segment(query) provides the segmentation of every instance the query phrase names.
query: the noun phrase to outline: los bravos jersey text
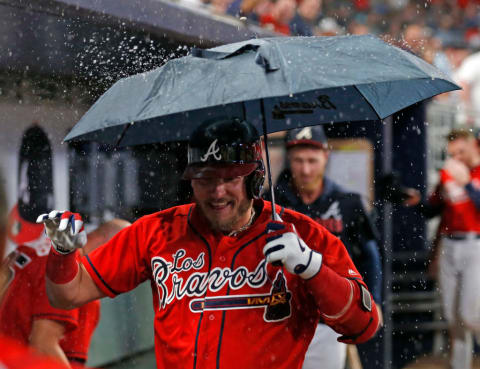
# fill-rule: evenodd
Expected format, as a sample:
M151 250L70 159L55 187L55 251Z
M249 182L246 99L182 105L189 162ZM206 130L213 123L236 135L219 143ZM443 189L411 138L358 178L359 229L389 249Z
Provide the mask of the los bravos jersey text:
M266 263L265 259L261 259L253 270L245 266L239 266L233 269L229 267L215 267L209 271L205 261L206 256L204 251L195 256L188 256L187 249L178 249L170 258L156 256L151 259L152 276L158 292L159 310L165 309L168 305L188 298L189 310L193 313L199 313L208 310L264 309L264 321L269 322L279 321L290 317L292 293L288 289L286 278L282 271L277 271L274 280L267 274ZM221 290L229 292L227 294L219 294ZM257 291L265 291L258 293L253 293Z

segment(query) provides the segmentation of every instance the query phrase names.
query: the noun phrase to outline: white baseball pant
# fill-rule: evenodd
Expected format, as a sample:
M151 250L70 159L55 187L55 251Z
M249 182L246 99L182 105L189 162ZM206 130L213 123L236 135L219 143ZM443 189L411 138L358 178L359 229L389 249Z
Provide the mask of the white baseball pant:
M337 338L341 336L325 324L318 324L313 338L307 350L302 369L344 369L346 358L346 344L338 342Z
M480 239L476 238L475 234L467 234L465 239L457 240L443 237L439 257L439 277L444 315L449 325L450 334L452 339L452 346L450 364L452 369L471 369L473 349L472 333L480 333Z

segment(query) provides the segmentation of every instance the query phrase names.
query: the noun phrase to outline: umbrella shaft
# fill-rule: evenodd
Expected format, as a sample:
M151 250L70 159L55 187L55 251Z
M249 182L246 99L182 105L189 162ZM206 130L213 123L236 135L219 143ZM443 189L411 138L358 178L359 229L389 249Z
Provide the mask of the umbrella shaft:
M263 130L264 142L266 158L266 165L268 181L270 189L271 200L272 206L272 220L276 220L276 211L274 191L274 187L272 181L269 152L268 145L267 124L266 119L263 99L261 99L261 111L263 122Z

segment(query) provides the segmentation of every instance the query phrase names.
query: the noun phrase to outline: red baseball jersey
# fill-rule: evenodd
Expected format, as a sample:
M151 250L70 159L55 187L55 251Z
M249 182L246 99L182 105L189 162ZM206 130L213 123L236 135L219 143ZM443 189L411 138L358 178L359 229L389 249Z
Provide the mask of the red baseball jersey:
M0 368L11 369L66 369L66 366L54 359L44 357L34 352L27 347L14 340L1 336L0 337Z
M179 206L144 217L120 232L108 243L89 254L82 261L90 275L100 289L110 297L131 290L144 281L150 280L153 296L155 343L158 369L189 368L266 368L285 369L300 368L306 351L321 314L307 285L311 282L266 263L263 253L267 224L271 219L271 203L259 200L254 203L259 215L250 228L234 237L212 232L194 204ZM360 278L341 241L305 215L284 209L281 214L283 220L294 224L298 233L309 246L323 254L323 262L343 277ZM336 299L334 290L331 298Z
M86 362L90 339L99 319L99 301L93 302L74 310L65 310L57 309L51 306L46 295L45 278L45 270L50 241L42 236L28 246L23 245L18 247L18 256L14 263L8 287L0 307L0 333L24 344L28 345L33 323L36 319L46 319L55 321L65 326L65 335L60 344L68 359L81 362Z
M473 202L468 195L464 187L457 184L446 170L440 170L440 186L438 190L434 192L430 198L430 202L434 204L444 202L444 208L442 214L442 234L451 234L457 232L470 232L474 231L480 233L480 210L476 208ZM480 165L471 170L471 183L475 188L480 189Z

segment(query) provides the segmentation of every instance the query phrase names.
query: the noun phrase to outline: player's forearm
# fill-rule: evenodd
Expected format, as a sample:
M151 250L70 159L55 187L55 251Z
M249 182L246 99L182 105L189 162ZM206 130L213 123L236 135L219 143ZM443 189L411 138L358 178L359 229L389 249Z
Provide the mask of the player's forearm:
M46 285L47 295L52 306L62 309L72 309L81 306L91 301L105 296L94 284L84 267L78 263L75 253L65 255L61 255L52 250L49 255L47 262L46 273Z
M65 329L62 323L53 320L45 319L34 319L29 338L29 345L36 350L44 355L52 357L57 359L68 366L70 366L69 361L59 343L65 333Z
M42 342L39 341L34 343L30 342L30 346L43 355L51 357L57 359L68 367L70 367L70 364L64 352L60 346L58 342L53 344L44 341Z
M319 310L326 324L330 326L337 332L343 335L342 342L349 343L362 343L373 337L378 328L379 316L370 294L366 288L361 282L347 279L339 275L326 265L322 265L320 272L313 278L307 282L309 289L314 296Z

